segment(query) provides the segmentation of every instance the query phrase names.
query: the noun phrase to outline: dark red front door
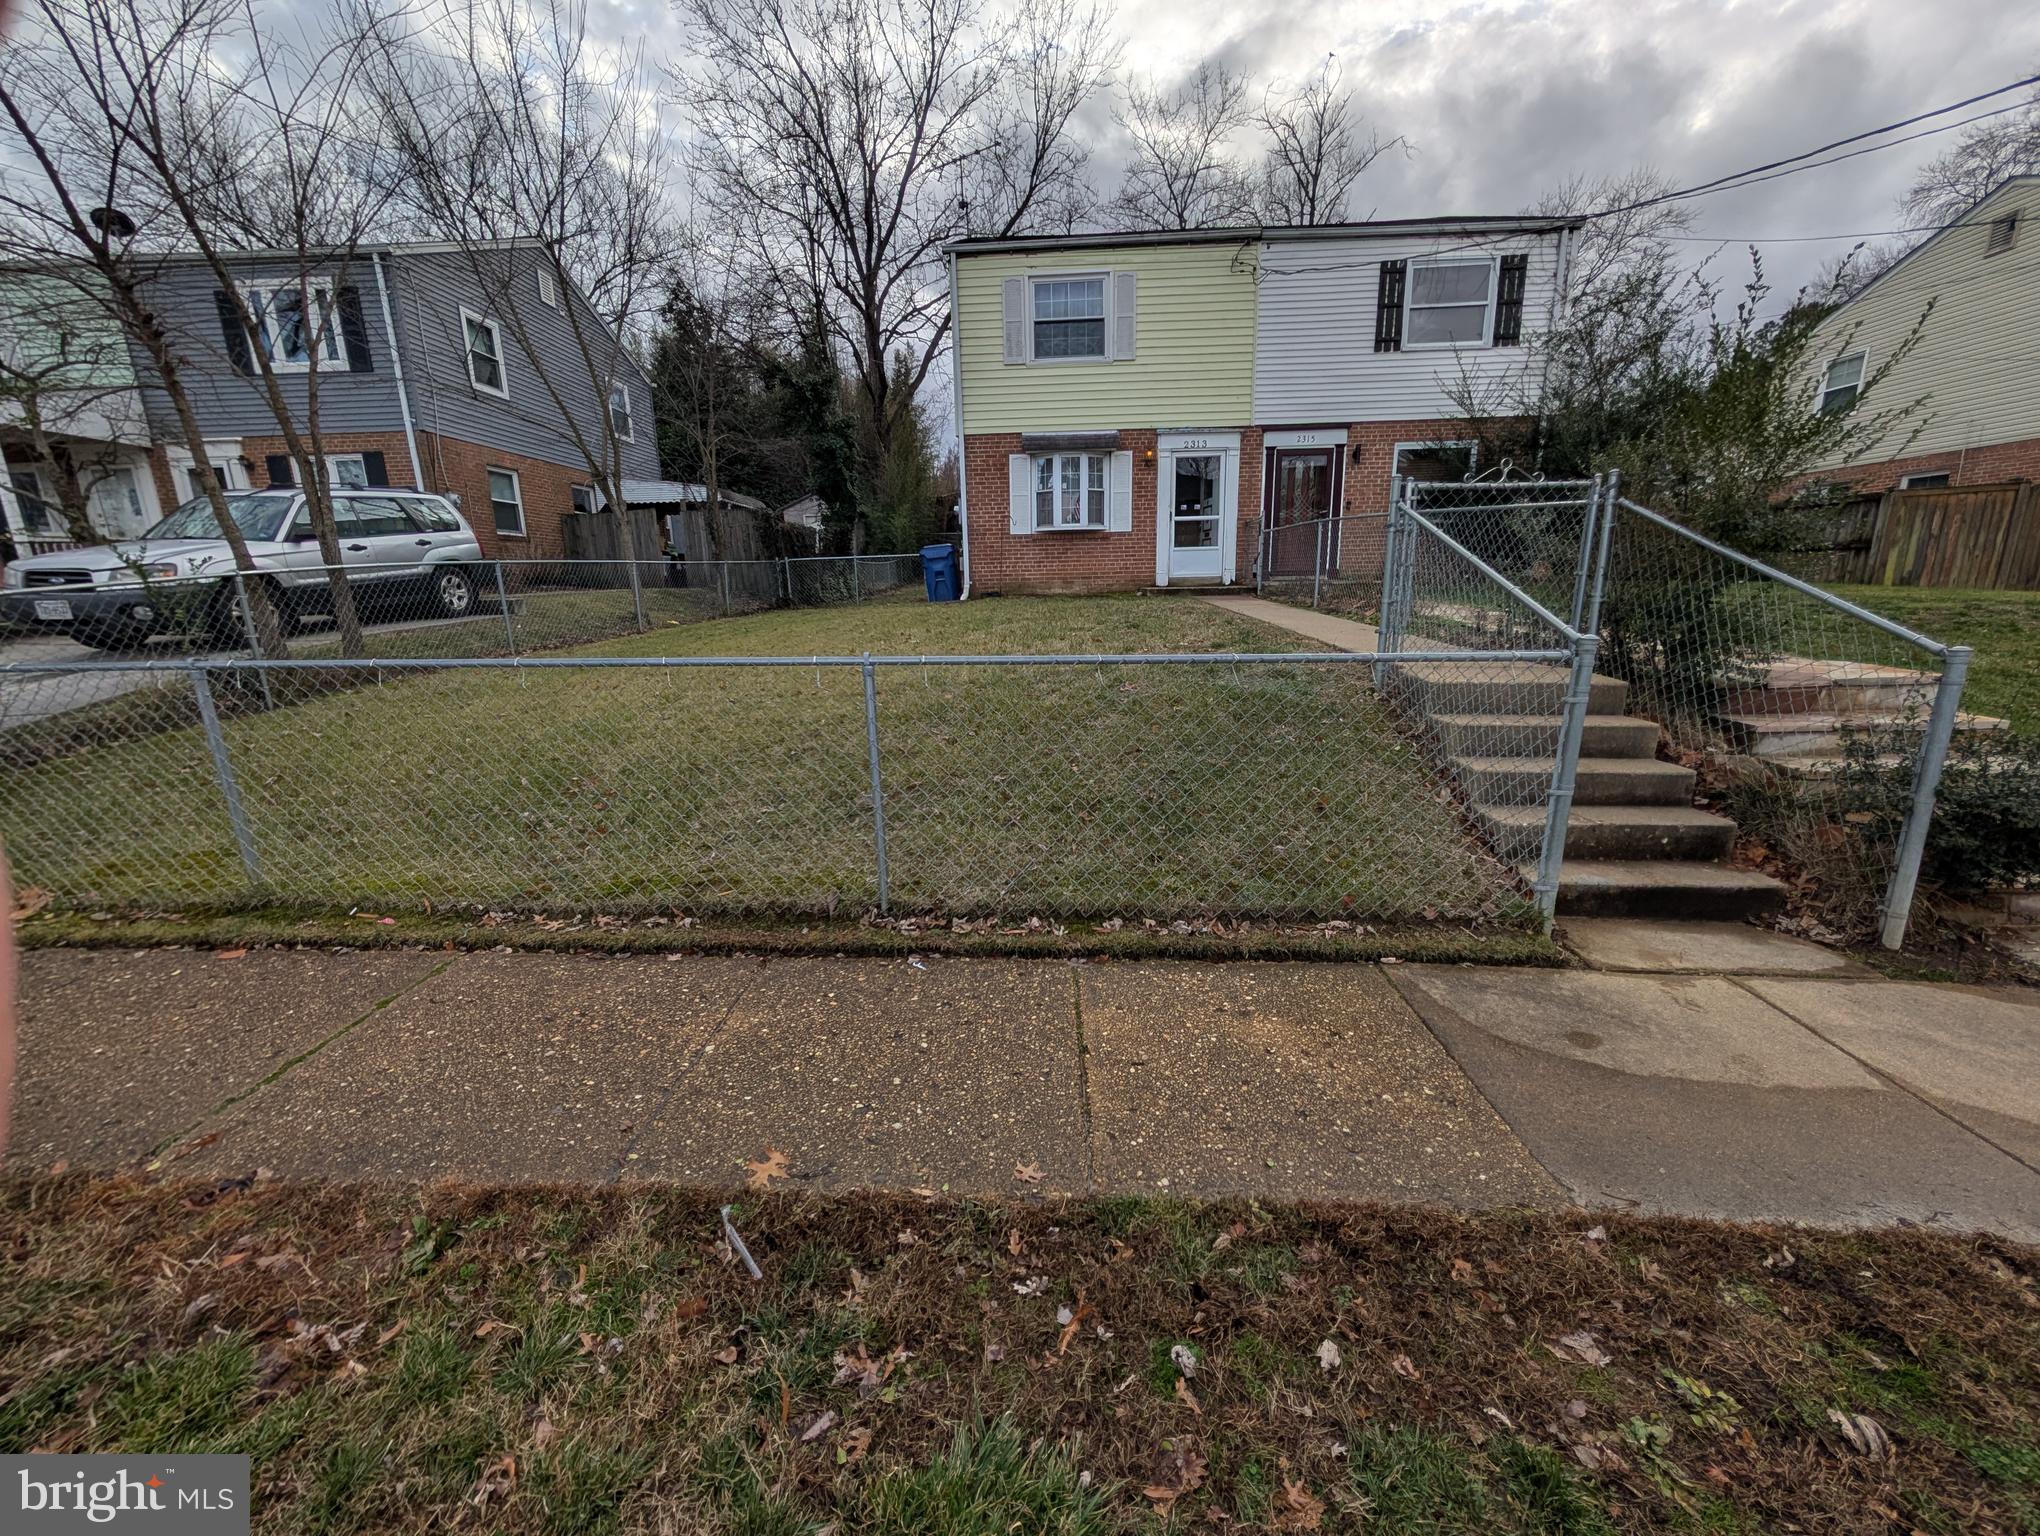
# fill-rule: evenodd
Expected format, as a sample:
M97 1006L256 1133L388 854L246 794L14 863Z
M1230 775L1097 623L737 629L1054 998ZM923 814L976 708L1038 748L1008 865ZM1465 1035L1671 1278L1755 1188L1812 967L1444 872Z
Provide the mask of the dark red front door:
M1324 542L1326 565L1336 565L1337 525L1324 529L1317 525L1334 514L1340 465L1340 449L1335 446L1275 450L1271 454L1268 512L1270 529L1267 574L1277 576L1310 575L1316 567L1321 538Z

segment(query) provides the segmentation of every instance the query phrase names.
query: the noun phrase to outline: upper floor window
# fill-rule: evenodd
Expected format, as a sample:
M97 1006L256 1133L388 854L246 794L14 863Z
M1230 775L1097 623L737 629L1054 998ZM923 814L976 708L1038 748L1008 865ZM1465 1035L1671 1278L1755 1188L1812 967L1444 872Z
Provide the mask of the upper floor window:
M1036 279L1031 284L1032 355L1037 359L1105 358L1107 354L1105 276L1101 275Z
M1402 344L1410 347L1481 344L1489 338L1488 316L1494 288L1494 264L1486 258L1471 260L1410 261Z
M1838 358L1828 366L1823 381L1818 408L1823 414L1847 411L1860 395L1865 372L1866 353L1859 351Z
M293 282L274 285L241 287L241 296L253 322L257 341L273 370L284 372L310 371L315 354L321 367L343 359L334 321L335 309L331 286L320 282L301 287Z
M630 393L627 384L618 383L612 386L610 397L610 420L617 437L624 441L634 441Z
M503 358L499 327L495 323L469 311L462 310L467 370L471 382L476 389L505 398L509 395L504 379Z
M1987 257L2013 248L2018 238L2021 221L2020 211L2015 210L1990 220L1984 253Z

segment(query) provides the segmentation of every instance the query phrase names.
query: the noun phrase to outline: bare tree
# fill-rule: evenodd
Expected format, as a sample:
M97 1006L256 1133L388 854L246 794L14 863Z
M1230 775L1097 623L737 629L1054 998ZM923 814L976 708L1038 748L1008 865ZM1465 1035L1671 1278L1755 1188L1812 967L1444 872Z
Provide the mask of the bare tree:
M665 132L650 103L660 80L641 52L603 49L587 36L585 9L566 0L446 0L421 28L403 28L404 13L380 8L381 0L356 0L354 30L372 40L372 89L396 159L391 190L414 229L450 245L519 354L520 369L539 385L537 407L506 403L536 425L562 436L586 468L603 503L617 511L627 560L638 557L622 486L627 418L616 408L618 392L642 375L631 352L653 325L680 234L670 203ZM564 350L546 339L561 325L568 334ZM548 279L549 302L533 274L540 269Z
M274 23L260 23L245 0L233 36L246 62L230 76L211 52L128 80L137 105L125 133L216 283L223 314L239 330L230 363L253 380L286 446L320 552L342 655L361 656L366 651L357 604L346 574L332 502L320 413L323 367L344 356L341 332L361 319L348 282L384 206L373 176L380 153L363 110L361 73L373 52L351 31L284 40ZM250 250L285 252L289 278L252 289L235 253Z
M1115 117L1132 144L1123 182L1110 207L1128 227L1165 230L1246 225L1256 221L1256 186L1232 147L1231 138L1251 120L1245 79L1207 61L1171 90L1150 81L1128 83L1125 104Z
M2040 170L2040 89L2036 89L2018 110L1971 125L1959 135L1954 145L1927 163L1898 202L1898 210L1908 225L1922 227L1920 238L1941 226L1953 223L2006 178Z
M1109 74L1117 56L1102 12L1083 0L1024 0L1007 16L992 15L976 0L681 0L699 59L682 83L700 132L716 220L742 245L751 282L774 294L783 327L796 334L818 314L844 355L883 459L900 416L891 397L899 388L917 394L941 350L951 322L941 257L943 243L963 234L998 236L1067 225L1083 195L1083 149L1071 133L1071 118ZM889 366L901 350L909 360L904 371Z
M1335 57L1330 57L1310 78L1284 98L1266 97L1256 119L1270 141L1262 173L1261 214L1269 224L1314 225L1342 222L1349 218L1352 190L1372 164L1391 149L1411 150L1402 135L1385 140L1355 116L1353 92L1340 89L1341 72Z
M228 0L127 0L116 7L101 0L39 0L0 58L0 114L21 172L0 180L0 233L12 255L52 271L89 270L95 293L146 360L174 415L192 461L192 476L207 498L237 570L251 577L255 569L242 531L232 516L187 387L185 345L152 298L152 285L179 224L145 158L136 151L136 123L147 107L132 85L180 70L228 37L234 12ZM260 651L282 654L280 620L260 581L242 583Z

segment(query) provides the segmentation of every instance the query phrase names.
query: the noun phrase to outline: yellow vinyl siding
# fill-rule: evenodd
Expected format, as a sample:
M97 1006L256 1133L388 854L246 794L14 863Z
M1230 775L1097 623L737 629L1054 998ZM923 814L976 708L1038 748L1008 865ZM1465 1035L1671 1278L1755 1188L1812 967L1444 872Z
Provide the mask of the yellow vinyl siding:
M1932 301L1936 301L1917 344L1867 398L1865 410L1891 409L1925 397L1925 407L1881 441L1853 454L1853 462L1872 463L1898 455L1921 456L2040 436L2040 176L2014 180L1965 217L1961 225L1937 235L1887 276L1822 323L1813 348L1816 375L1807 388L1816 395L1829 362L1860 350L1866 353L1867 376L1885 365ZM1986 257L1990 219L2017 208L2022 217L2014 248Z
M1061 250L1045 248L1021 254L962 255L957 262L958 307L965 433L1241 426L1252 421L1255 315L1254 242L1225 244ZM1003 281L1010 276L1109 271L1138 273L1136 356L1130 361L1009 364L1003 362Z

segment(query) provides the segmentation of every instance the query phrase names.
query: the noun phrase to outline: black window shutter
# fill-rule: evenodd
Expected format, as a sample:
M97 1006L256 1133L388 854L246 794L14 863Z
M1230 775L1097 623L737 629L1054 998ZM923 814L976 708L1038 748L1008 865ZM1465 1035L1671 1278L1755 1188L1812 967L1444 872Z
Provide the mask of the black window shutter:
M221 325L225 352L230 364L237 373L248 375L254 372L247 336L239 317L232 296L224 290L215 290L215 299Z
M340 289L337 298L337 307L348 366L351 372L372 371L373 364L359 290L351 286Z
M294 485L294 467L292 459L286 454L272 454L266 456L266 465L270 487L290 487Z
M1374 348L1376 352L1399 352L1402 347L1402 320L1406 263L1400 259L1380 262L1379 273L1376 332Z
M374 487L388 487L388 482L385 456L381 451L367 450L362 453L365 480L367 485Z
M1520 341L1527 268L1527 254L1518 253L1501 256L1494 327L1493 344L1498 347L1519 345Z

